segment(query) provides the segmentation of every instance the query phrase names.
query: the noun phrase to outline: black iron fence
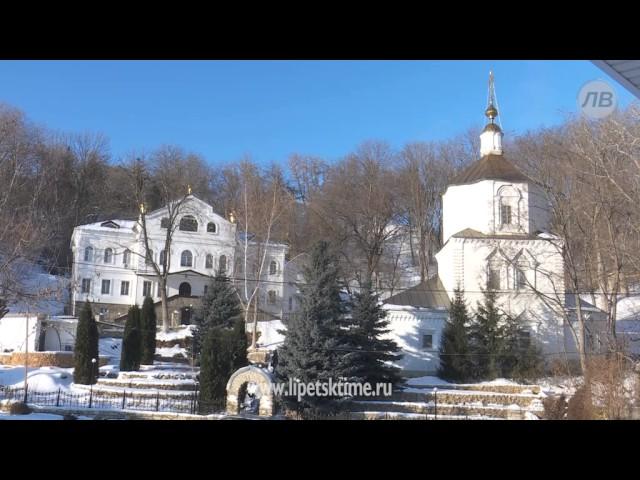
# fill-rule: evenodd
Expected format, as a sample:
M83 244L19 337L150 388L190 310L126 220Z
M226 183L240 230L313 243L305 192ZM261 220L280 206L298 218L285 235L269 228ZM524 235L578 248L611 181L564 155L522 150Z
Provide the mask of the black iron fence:
M183 395L179 398L165 396L159 391L150 395L142 395L129 392L125 389L121 392L103 392L90 390L86 392L70 392L60 388L56 391L50 391L44 392L28 389L26 393L26 403L41 406L49 406L75 408L152 411L156 412L179 413L198 414L200 409L198 402L198 391ZM0 400L12 400L25 401L25 387L12 387L0 386Z

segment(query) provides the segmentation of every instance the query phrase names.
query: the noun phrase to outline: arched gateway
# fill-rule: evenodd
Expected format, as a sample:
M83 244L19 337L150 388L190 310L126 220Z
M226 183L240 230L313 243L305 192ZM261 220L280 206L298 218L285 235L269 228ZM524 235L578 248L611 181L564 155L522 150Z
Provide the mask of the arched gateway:
M226 386L227 398L227 403L226 408L228 414L235 415L239 413L242 400L240 397L241 391L246 393L248 385L255 386L255 397L259 401L258 414L261 416L271 416L275 414L274 396L272 388L273 380L272 376L266 371L255 366L247 366L236 371L230 378Z

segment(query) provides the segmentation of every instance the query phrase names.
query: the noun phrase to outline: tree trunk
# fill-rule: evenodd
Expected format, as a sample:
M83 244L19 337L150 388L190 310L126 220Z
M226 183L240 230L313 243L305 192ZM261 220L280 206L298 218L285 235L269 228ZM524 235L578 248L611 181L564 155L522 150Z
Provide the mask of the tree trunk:
M167 300L166 289L166 282L161 280L160 283L161 303L162 309L161 307L162 315L162 331L166 333L169 330L170 324L168 306Z

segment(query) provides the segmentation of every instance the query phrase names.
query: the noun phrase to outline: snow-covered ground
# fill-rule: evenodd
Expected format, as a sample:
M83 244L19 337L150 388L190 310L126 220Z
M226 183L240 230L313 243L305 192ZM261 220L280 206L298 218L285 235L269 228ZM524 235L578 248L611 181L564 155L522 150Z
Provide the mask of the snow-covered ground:
M274 350L283 344L284 340L284 336L277 331L282 330L286 330L286 328L280 320L273 320L269 321L258 322L257 330L260 334L256 345L260 348L264 348L270 350ZM253 333L253 323L247 325L247 333Z
M176 356L180 356L184 358L188 358L187 349L182 347L175 345L171 347L156 347L156 355L160 355L161 357L168 358L173 358Z
M156 340L164 342L178 340L187 338L192 337L195 325L189 325L181 329L166 332L159 331L156 335Z
M12 415L4 412L0 412L0 420L63 420L63 416L59 415L43 413L34 413L23 415Z

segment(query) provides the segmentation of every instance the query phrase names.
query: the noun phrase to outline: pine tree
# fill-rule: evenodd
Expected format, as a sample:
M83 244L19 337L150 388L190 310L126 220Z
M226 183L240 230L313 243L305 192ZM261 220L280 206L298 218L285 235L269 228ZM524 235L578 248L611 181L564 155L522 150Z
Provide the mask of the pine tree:
M89 302L85 302L78 321L74 352L74 383L89 385L96 383L98 374L99 350L98 346L99 340L99 335L97 325L94 319L91 306ZM92 359L96 359L96 363L92 363Z
M241 312L241 306L234 286L226 276L218 274L210 280L206 295L201 298L201 307L198 312L195 319L195 326L192 331L191 343L188 349L189 356L195 359L200 353L202 339L206 336L207 331L211 328L216 327L230 328L234 326L234 322Z
M310 264L304 269L305 285L301 287L301 308L299 313L291 317L287 324L285 340L278 352L278 375L280 380L286 382L290 379L305 383L328 382L330 378L334 383L348 374L344 359L348 346L343 328L343 317L345 309L340 297L339 271L337 258L329 250L329 243L320 240L312 250ZM339 406L335 398L305 395L297 403L297 397L283 397L283 401L288 407L297 409L303 416L328 413L337 410Z
M399 368L389 363L402 359L402 355L396 355L401 350L394 340L382 337L390 331L388 328L389 322L386 318L387 312L381 308L377 295L372 292L370 285L365 285L360 293L356 294L349 322L349 329L348 338L350 350L356 350L345 355L348 376L351 381L374 384L379 383L389 383L396 387L404 383Z
M474 378L478 380L491 380L496 378L501 374L500 361L500 355L502 355L504 350L504 340L502 324L503 316L496 304L496 293L491 289L484 290L484 298L483 302L478 302L475 320L471 326L472 349L474 369Z
M142 308L140 321L141 325L142 348L141 357L141 364L148 365L153 365L156 346L156 336L157 328L156 313L153 300L149 297L145 297Z
M139 370L142 352L142 340L140 324L140 318L141 316L140 309L137 305L133 305L129 309L123 337L120 367L120 371L135 371Z
M470 346L469 341L470 335L469 316L466 304L464 298L464 292L459 289L454 289L454 298L449 313L449 318L445 324L442 335L442 339L440 347L440 361L439 376L445 380L457 382L464 382L469 381L472 377L472 364L470 356Z

